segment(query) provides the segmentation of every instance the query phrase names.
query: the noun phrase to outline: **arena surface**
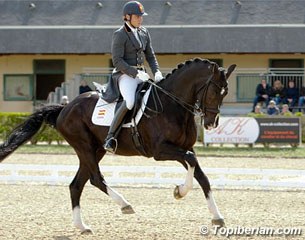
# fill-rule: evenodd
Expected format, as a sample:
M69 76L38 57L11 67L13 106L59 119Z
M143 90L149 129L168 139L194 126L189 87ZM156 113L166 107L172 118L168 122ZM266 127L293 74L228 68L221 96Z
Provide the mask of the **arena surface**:
M136 213L132 215L122 215L118 206L108 197L97 189L87 184L83 193L81 201L84 222L92 227L95 235L82 235L72 225L72 216L68 186L26 185L10 185L0 184L0 239L44 239L63 240L86 239L199 239L227 239L221 235L214 235L211 220L203 194L199 188L195 188L183 200L174 200L173 195L174 186L170 185L163 188L154 188L147 186L131 186L115 187L132 205ZM230 189L223 190L216 189L214 195L218 206L225 218L226 226L230 228L244 227L251 228L301 228L304 233L300 236L288 236L289 239L305 239L305 191L291 190L287 191L269 190ZM201 165L207 167L231 167L305 169L304 159L266 159L244 158L199 158ZM72 155L13 154L4 163L55 164L77 164L77 157ZM146 165L177 166L177 163L167 162L158 163L150 159L144 159L137 157L126 158L107 155L104 160L104 165ZM286 239L283 235L269 237L257 235L241 236L230 236L230 239ZM203 226L207 226L211 232L207 235L202 235L199 230Z

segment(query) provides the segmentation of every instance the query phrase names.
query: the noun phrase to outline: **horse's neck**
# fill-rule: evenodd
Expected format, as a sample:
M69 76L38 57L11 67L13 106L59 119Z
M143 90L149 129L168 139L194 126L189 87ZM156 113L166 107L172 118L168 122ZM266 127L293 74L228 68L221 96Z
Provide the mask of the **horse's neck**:
M192 79L186 74L182 74L175 77L173 76L169 79L165 79L162 87L167 91L176 97L177 97L185 102L189 104L195 104L195 100L194 88L193 84L191 84Z

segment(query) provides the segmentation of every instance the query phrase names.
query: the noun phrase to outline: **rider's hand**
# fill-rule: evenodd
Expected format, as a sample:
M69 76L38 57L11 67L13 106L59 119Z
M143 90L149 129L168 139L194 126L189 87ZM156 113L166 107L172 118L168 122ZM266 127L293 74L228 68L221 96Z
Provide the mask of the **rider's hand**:
M154 78L155 82L160 82L163 78L162 73L158 70L155 74Z
M146 72L139 70L138 69L138 74L135 76L144 82L148 81L150 78L150 77Z

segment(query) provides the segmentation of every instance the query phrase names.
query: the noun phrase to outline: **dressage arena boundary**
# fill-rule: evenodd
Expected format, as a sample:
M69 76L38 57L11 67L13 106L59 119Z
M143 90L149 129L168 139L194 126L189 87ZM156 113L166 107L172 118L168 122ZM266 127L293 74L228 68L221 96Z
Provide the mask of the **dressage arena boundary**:
M220 188L231 187L260 188L293 188L305 190L305 170L268 169L230 168L205 168L204 171L210 178L212 186ZM100 168L107 182L114 185L131 184L135 185L140 184L147 184L153 186L160 186L164 184L181 184L185 181L186 171L183 167L142 166L101 166ZM69 184L72 180L79 166L63 165L48 165L14 164L0 164L0 183L11 184L26 183L47 184L52 185ZM195 180L195 186L199 186Z

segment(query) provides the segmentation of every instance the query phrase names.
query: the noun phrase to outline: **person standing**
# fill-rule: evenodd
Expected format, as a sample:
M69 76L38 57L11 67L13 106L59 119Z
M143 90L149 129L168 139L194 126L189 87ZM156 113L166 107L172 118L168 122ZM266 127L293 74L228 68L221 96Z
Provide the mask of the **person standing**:
M134 107L135 99L135 94L138 84L149 79L150 77L146 72L144 65L144 58L146 59L154 76L155 83L163 79L162 73L160 72L158 63L152 46L150 34L147 29L142 26L143 16L147 15L142 4L137 1L128 1L123 8L123 17L124 25L114 32L112 40L112 48L111 46L113 64L115 68L113 71L112 76L103 95L103 99L109 102L112 102L118 99L121 93L123 101L115 114L105 140L104 149L110 152L115 152L117 146L117 142L115 136L119 133L120 127L127 112Z

